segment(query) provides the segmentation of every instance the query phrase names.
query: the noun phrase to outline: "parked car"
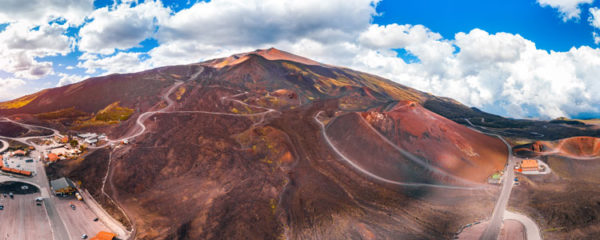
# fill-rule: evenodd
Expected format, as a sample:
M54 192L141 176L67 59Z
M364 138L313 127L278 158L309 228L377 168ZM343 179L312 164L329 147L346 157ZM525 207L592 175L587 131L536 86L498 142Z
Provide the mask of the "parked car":
M97 222L99 219L97 217L92 220L95 222Z
M2 205L0 205L0 210L3 210L4 208L4 206Z
M80 237L83 239L87 239L89 237L85 234L84 234Z

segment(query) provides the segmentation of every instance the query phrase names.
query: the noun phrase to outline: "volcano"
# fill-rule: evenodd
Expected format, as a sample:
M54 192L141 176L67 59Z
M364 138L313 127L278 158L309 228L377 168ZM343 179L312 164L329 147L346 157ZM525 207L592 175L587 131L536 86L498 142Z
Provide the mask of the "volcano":
M463 118L483 117L495 120L491 124L514 124L516 120L505 119L467 107L451 99L437 97L374 75L322 63L272 48L192 64L164 67L137 73L108 75L57 88L50 89L0 104L0 116L58 129L65 133L95 132L107 134L109 139L128 140L132 143L113 148L108 144L88 150L80 161L60 161L46 168L50 176L66 176L78 182L112 215L130 229L137 239L432 239L452 238L459 226L487 216L493 207L496 191L481 191L481 187L490 175L503 169L509 154L507 147L501 140L460 124ZM15 127L10 134L18 134L22 130Z

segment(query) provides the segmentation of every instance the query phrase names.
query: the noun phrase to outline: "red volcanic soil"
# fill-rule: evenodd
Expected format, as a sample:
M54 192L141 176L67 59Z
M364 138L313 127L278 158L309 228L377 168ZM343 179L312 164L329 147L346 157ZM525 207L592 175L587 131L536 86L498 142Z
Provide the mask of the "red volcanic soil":
M323 66L323 64L317 62L306 58L283 51L273 48L267 49L259 49L255 51L246 53L238 54L229 57L217 59L208 62L208 65L217 68L221 68L227 66L232 66L238 64L247 60L249 54L254 54L259 55L263 57L268 60L283 60L288 61L295 62L307 65L318 65Z
M177 81L183 81L170 97L174 103L170 108L145 119L146 131L126 145L113 149L90 150L82 159L60 162L48 167L53 177L66 176L78 181L120 220L131 224L138 239L431 239L450 239L460 226L488 215L497 196L495 191L396 185L383 182L358 170L339 156L337 149L377 176L395 181L440 184L456 183L460 179L481 182L494 171L501 169L506 160L506 147L497 139L473 131L420 107L430 95L366 73L323 65L273 48L191 65L167 67L133 74L111 75L41 92L32 97L3 106L20 107L0 110L0 115L27 114L32 118L43 116L92 114L114 102L136 111L129 119L96 130L114 138L135 132L137 116L146 111L161 109L167 105L161 96ZM329 120L325 135L315 117L320 112L340 114ZM404 101L385 111L399 101Z
M72 109L89 113L98 111L115 102L119 101L122 106L133 108L140 108L145 109L157 102L160 98L159 94L162 89L173 84L173 77L169 76L163 76L160 69L157 69L133 74L115 74L93 78L74 84L56 88L48 89L38 93L34 94L35 98L24 106L17 108L0 109L0 115L44 113L67 109Z
M529 144L520 146L514 149L514 152L523 156L555 155L583 159L587 159L600 158L600 138L583 136L578 137L574 137L562 139L555 141L539 141Z
M22 127L16 124L9 122L0 122L0 134L1 136L12 137L18 137L28 132L28 129Z
M380 112L374 111L364 112L360 115L376 129L399 147L417 156L426 162L454 176L478 182L483 182L493 173L503 168L507 159L507 148L500 139L477 132L447 119L424 108L412 101L399 102L391 111Z
M563 139L559 141L558 147L561 152L570 155L585 157L600 157L600 138L590 137L573 137L571 138Z

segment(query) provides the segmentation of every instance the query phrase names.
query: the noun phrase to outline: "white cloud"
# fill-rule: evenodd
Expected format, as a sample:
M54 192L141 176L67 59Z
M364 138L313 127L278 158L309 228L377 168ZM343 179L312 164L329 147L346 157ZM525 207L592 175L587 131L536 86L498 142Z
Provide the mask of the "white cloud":
M57 87L58 87L79 82L84 80L90 77L91 76L87 76L73 75L63 73L59 73L58 76L61 77L57 85Z
M534 43L517 35L505 33L489 34L483 30L475 29L468 33L457 33L453 42L459 52L452 54L443 54L444 58L433 58L433 61L407 64L395 56L393 52L385 49L371 49L358 46L354 52L356 61L351 66L365 71L380 74L403 84L438 95L451 97L471 106L484 107L498 107L510 116L515 117L541 116L551 118L561 116L568 116L587 111L600 112L600 95L594 93L600 91L600 84L596 80L596 76L600 76L600 50L587 47L573 48L567 52L549 52L537 49ZM406 45L407 51L420 58L439 48L438 44L447 44L446 40L429 37L419 39L412 42L423 42L418 51L413 51ZM380 42L397 41L398 35L374 32L374 37ZM421 28L407 27L406 35L422 33ZM386 31L396 32L393 26ZM362 39L367 39L366 35L369 31L363 34ZM381 45L389 48L397 47L390 45Z
M88 14L93 11L93 0L28 0L25 2L22 0L1 0L0 5L0 23L13 22L19 22L34 25L45 24L51 20L61 18L67 21L67 24L76 25L80 25Z
M309 36L324 42L333 41L345 38L368 27L372 16L375 12L374 5L380 0L331 0L327 1L317 0L292 1L270 0L249 0L245 1L227 0L215 0L208 2L198 2L190 8L182 10L171 17L160 27L158 37L160 42L167 42L173 40L193 40L206 45L215 45L224 47L245 45L250 46L287 40Z
M142 41L152 36L159 22L164 20L169 16L170 10L163 7L160 1L149 1L132 7L127 3L119 4L116 8L109 11L108 7L97 9L90 16L93 20L82 27L79 34L81 38L79 44L79 50L89 52L107 54L112 54L115 49L128 49L136 46Z
M595 28L600 29L600 9L595 7L591 7L593 8L589 8L590 16L587 20L591 23L589 24Z
M21 96L25 92L20 89L20 88L24 86L26 83L24 80L15 78L0 78L0 101L3 101L13 99Z
M85 54L80 57L81 62L78 63L77 67L84 68L86 69L86 73L91 74L95 73L99 70L103 70L109 73L127 73L139 71L151 68L151 67L147 62L139 60L142 53L130 52L120 52L115 55L108 57L102 57L98 55L94 54Z
M37 28L32 28L28 25L20 23L12 23L2 32L0 32L0 69L12 73L21 78L36 79L52 73L52 62L45 61L40 63L36 58L50 56L63 55L71 51L73 40L64 35L64 27L57 24L47 25L49 24L42 25Z
M591 4L595 0L537 0L538 4L543 7L549 6L558 10L561 16L562 20L566 22L571 19L579 19L581 11L580 5L585 4Z

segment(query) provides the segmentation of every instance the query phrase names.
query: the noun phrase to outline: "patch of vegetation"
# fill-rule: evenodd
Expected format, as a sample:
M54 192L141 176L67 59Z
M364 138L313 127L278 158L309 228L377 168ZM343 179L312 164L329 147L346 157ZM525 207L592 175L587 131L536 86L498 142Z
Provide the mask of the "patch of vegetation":
M551 232L560 231L566 229L563 227L556 227L552 228L544 229L543 232Z
M179 87L176 93L175 92L176 96L176 100L181 100L182 96L185 94L186 90L186 88L184 87Z
M38 95L42 93L41 91L40 93L28 95L17 99L5 102L0 103L0 109L13 109L20 108L25 106L38 97Z
M87 116L88 114L84 112L75 109L75 107L70 107L72 108L68 108L55 111L51 112L40 113L35 115L38 119L47 120L59 119L66 118L75 118Z
M108 126L106 125L116 124L122 121L126 121L134 112L134 110L129 108L119 106L119 102L116 102L109 105L97 113L91 118L87 120L83 121L76 121L72 129L76 130L85 128L89 127Z
M97 121L102 121L106 122L115 121L124 121L128 119L134 112L134 110L129 108L119 106L119 102L114 102L116 103L111 104L105 108L99 111L93 119Z

